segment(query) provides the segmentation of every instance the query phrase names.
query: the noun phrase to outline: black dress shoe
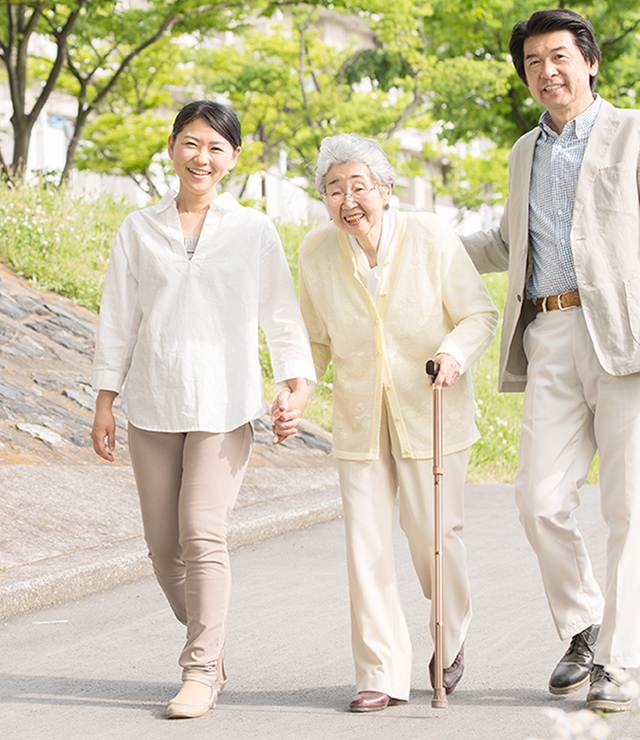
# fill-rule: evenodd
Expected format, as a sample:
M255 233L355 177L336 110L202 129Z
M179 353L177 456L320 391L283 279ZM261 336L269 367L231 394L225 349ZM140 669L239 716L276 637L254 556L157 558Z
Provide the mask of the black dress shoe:
M620 669L611 669L595 664L592 671L590 687L587 697L587 708L594 711L616 712L625 711L631 706L631 699L628 691L625 691L624 682L624 671Z
M601 625L592 625L583 631L577 634L572 638L568 649L553 671L549 681L549 691L555 695L564 695L576 691L588 682L594 662L594 651L599 631Z
M384 710L388 706L407 703L406 701L393 698L384 693L375 691L363 691L358 693L350 703L349 709L353 712L368 712Z
M443 675L443 686L447 694L452 693L462 678L464 671L464 641L459 651L451 666L444 668ZM433 654L429 666L429 674L432 687L434 687L435 679L435 654Z

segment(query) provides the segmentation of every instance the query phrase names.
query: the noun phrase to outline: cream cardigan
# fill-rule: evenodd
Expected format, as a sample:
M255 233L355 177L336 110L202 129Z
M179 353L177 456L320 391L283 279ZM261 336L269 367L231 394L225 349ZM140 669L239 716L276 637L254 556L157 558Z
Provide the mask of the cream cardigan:
M360 276L347 235L330 223L316 228L307 235L300 249L300 302L310 338L317 377L322 378L332 360L335 371L333 390L333 438L336 457L349 460L369 460L378 458L380 425L383 396L387 398L393 423L401 444L403 457L425 460L432 457L432 395L424 363L441 351L448 353L459 362L464 373L457 383L443 391L445 455L467 448L479 437L474 421L473 386L468 368L485 351L495 334L498 315L484 285L454 231L446 221L433 214L397 213L396 226L382 270L380 293L375 303Z

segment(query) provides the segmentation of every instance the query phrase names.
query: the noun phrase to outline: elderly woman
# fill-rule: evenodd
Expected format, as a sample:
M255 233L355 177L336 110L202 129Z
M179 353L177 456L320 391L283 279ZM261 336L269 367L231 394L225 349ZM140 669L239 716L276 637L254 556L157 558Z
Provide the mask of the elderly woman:
M374 142L349 133L323 139L318 157L315 181L332 221L309 232L300 250L300 300L311 343L318 379L334 364L334 447L337 456L345 519L352 628L357 694L349 706L353 712L375 711L409 699L412 656L410 639L400 603L394 564L392 529L394 505L399 498L400 524L408 539L413 563L426 598L431 599L434 570L432 396L424 362L433 357L438 371L435 384L444 387L445 510L444 515L444 685L449 693L455 688L463 673L463 645L471 614L465 547L459 535L463 527L463 491L470 444L477 440L470 366L484 352L494 335L498 316L483 283L450 225L435 214L398 212L388 206L396 176L382 149ZM275 413L275 430L283 435L298 414Z

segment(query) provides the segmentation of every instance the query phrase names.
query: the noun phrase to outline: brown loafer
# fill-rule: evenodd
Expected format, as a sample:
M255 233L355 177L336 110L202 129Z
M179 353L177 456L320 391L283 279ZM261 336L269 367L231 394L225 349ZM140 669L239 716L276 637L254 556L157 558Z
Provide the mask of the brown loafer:
M447 694L452 693L460 681L464 672L464 641L459 652L451 665L443 670L443 686ZM435 678L435 654L433 654L429 666L429 674L432 687L434 686Z
M362 691L357 694L351 702L349 708L353 712L368 712L384 710L388 706L401 704L405 704L406 701L393 698L384 693L375 691Z

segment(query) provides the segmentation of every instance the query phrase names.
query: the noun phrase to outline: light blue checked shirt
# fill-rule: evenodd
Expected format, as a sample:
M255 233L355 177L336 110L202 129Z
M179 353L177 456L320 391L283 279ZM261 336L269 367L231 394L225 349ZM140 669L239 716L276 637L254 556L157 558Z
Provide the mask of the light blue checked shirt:
M560 136L550 128L551 120L548 111L543 112L539 122L541 133L536 143L533 162L529 200L529 228L530 244L533 260L533 270L527 284L529 295L534 299L577 290L577 280L571 247L570 237L575 196L580 169L588 140L601 104L601 98L596 95L593 104L577 117L565 125Z

